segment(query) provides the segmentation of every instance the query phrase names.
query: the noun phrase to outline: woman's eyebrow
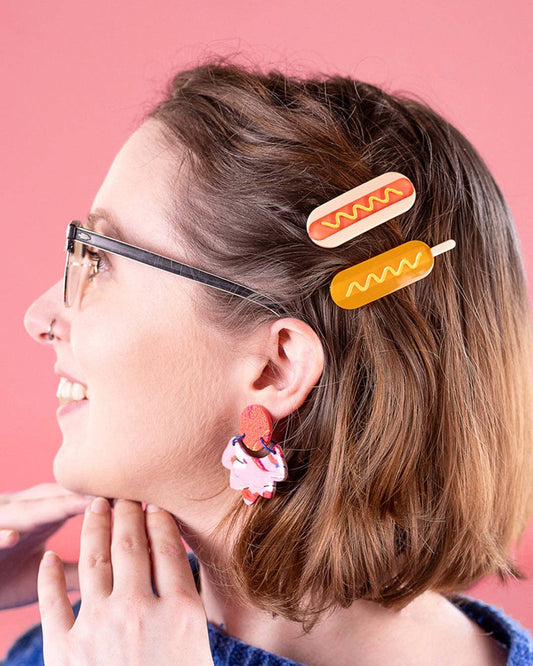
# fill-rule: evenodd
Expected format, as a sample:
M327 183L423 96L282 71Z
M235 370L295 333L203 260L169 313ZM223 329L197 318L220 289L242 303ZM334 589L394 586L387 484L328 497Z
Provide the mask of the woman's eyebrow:
M84 226L89 230L96 232L95 226L99 221L104 223L98 233L114 238L123 242L133 244L126 237L122 231L117 219L109 210L101 208L97 208L88 214Z

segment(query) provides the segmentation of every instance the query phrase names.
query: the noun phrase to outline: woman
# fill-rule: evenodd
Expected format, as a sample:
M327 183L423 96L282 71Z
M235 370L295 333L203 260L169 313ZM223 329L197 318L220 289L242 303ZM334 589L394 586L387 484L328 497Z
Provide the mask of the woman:
M55 528L97 496L84 518L78 569L82 604L71 608L65 590L76 587L76 570L64 569L53 554L39 566L38 589L46 664L142 663L225 664L519 664L533 658L526 631L493 608L457 595L484 575L522 576L509 555L510 544L521 536L531 514L531 324L524 272L513 221L499 189L476 151L458 131L420 101L391 95L371 85L341 77L300 80L217 63L176 74L165 97L118 153L85 221L69 225L66 289L58 282L31 306L25 320L30 335L56 349L63 441L54 461L54 476L65 493L46 486L32 503L22 494L4 497L2 525L17 531L2 552L7 563L44 524ZM389 292L364 305L339 306L330 287L335 276L413 240L446 250L426 276L401 289L390 268ZM414 189L401 214L391 215L364 233L355 231L356 211L389 204L393 186L371 199L372 183L385 174L400 176ZM339 224L350 226L339 246L326 246L306 227L309 214L355 188L365 195L323 233L336 234ZM12 648L7 664L41 662L40 627ZM385 282L385 269L365 283L361 291ZM195 554L189 568L180 532ZM115 498L112 540L107 498ZM33 581L38 563L26 566L26 580ZM17 523L25 500L31 517ZM49 530L33 546L42 553Z

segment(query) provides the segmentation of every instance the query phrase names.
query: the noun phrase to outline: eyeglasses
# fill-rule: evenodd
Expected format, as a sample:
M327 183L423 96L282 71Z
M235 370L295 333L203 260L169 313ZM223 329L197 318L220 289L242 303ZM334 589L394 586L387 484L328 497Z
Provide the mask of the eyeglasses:
M82 228L79 221L72 221L68 226L66 236L67 240L66 249L67 254L63 285L65 306L70 307L78 303L89 281L98 273L100 259L93 249L100 249L186 278L215 288L227 293L249 300L267 309L277 316L283 316L284 310L270 298L239 284L161 255Z

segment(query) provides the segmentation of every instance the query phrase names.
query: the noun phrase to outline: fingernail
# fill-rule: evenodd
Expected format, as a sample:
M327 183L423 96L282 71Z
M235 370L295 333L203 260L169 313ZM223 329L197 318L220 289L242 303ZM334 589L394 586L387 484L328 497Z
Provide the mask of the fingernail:
M0 539L5 540L7 540L16 534L17 533L13 530L7 529L0 529Z
M57 559L55 553L52 551L46 551L43 556L42 561L43 566L50 567L48 566L53 566L56 562Z
M160 510L159 507L153 504L147 504L146 507L146 512L150 513L159 511Z
M91 511L95 513L104 514L108 512L109 508L109 504L106 499L101 497L97 497L91 504Z

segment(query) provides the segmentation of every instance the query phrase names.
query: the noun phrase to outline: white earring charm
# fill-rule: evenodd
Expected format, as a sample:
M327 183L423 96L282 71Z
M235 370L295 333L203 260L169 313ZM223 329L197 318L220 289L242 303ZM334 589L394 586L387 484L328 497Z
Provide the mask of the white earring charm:
M260 496L266 499L272 498L275 492L277 482L284 481L287 477L288 471L281 447L272 441L272 422L271 417L267 410L260 405L249 405L242 412L239 423L239 429L243 434L230 440L224 451L222 458L222 463L224 467L230 470L230 487L240 491L245 504L252 505Z

